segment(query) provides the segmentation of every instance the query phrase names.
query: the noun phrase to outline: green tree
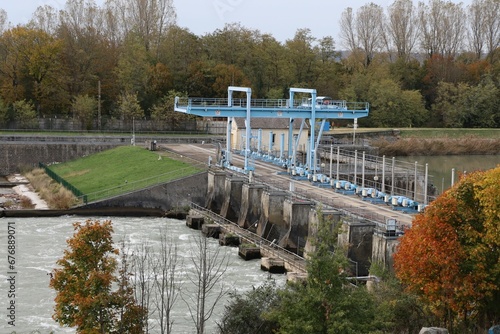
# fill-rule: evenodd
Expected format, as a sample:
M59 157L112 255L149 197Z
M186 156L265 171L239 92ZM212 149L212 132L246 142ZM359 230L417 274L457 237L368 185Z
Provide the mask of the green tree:
M149 67L147 50L140 38L136 34L131 33L126 38L122 46L122 51L120 54L116 68L118 83L121 90L127 93L137 92L138 93L144 94L145 88L147 87Z
M17 122L21 128L27 128L31 129L37 127L37 117L33 102L24 100L20 100L13 103L14 117Z
M461 127L465 119L465 117L459 107L459 96L464 94L465 91L469 89L468 85L462 84L455 85L450 83L440 82L437 88L437 97L435 103L432 107L431 119L434 125L438 126L439 125L446 127Z
M56 291L54 320L63 326L76 327L77 333L141 333L141 328L145 314L145 310L138 306L132 298L132 291L128 282L128 268L124 257L122 261L122 265L117 278L116 274L118 250L113 247L112 234L113 230L111 221L88 220L83 224L78 222L74 224L75 234L67 240L68 248L64 252L64 256L56 262L59 267L53 270L49 286ZM117 291L112 291L113 284L118 284Z
M122 120L131 121L135 119L142 119L144 116L144 112L140 105L136 94L125 93L121 95L118 106L118 112Z
M316 64L316 56L313 50L313 44L316 40L311 34L310 29L300 29L297 30L293 39L291 40L287 40L285 44L287 53L287 57L291 65L293 76L293 83L300 83L305 82L311 84L315 81L318 75L318 70Z
M187 79L189 72L190 64L199 61L202 56L202 46L199 37L190 32L186 29L175 26L171 26L168 30L165 37L162 41L160 48L159 60L168 68L171 73L173 85L176 90L186 91L189 83Z
M118 61L118 46L112 41L112 37L103 26L104 19L101 11L94 1L67 1L64 10L59 12L59 22L56 34L57 38L63 42L59 54L59 61L60 67L57 73L57 77L53 85L57 90L53 92L54 100L61 101L60 113L66 113L70 108L72 100L79 95L87 95L97 97L99 93L98 88L100 82L101 90L100 94L103 108L103 116L111 110L111 105L116 103L119 98L121 88L117 79L116 69Z
M0 124L5 124L7 123L8 122L9 114L9 110L8 106L4 103L3 99L0 96ZM5 129L7 127L4 125Z
M381 333L418 333L421 328L431 326L439 321L434 316L427 311L425 306L416 294L405 291L404 286L401 282L395 275L392 269L387 268L386 265L378 263L372 263L370 267L370 275L375 276L375 282L371 281L369 290L375 301L376 306L375 317L375 321Z
M367 333L373 329L374 313L374 301L363 286L355 287L348 282L349 273L347 259L342 249L337 249L336 244L339 226L335 227L330 219L318 209L318 223L316 227L312 243L315 247L314 251L308 255L308 261L307 268L308 276L305 284L297 283L292 285L280 292L280 302L278 307L269 312L269 319L278 322L280 328L275 333L316 333Z
M377 85L371 85L369 92L369 100L372 109L370 119L373 125L379 127L417 127L423 125L427 118L427 114L421 94L417 91L402 90L396 82L388 79L382 79Z
M500 279L500 232L498 216L500 209L500 167L486 171L475 172L461 177L460 181L430 204L425 211L414 219L412 227L402 238L395 257L395 269L398 276L410 292L417 294L436 316L451 330L455 329L462 333L472 329L486 331L489 326L500 321L500 289L498 283Z
M97 110L97 103L96 99L88 96L79 95L75 99L72 105L73 114L75 118L79 119L84 127L88 130L92 129L93 121L95 118Z
M269 281L263 285L253 289L242 295L236 294L231 294L229 304L225 306L225 310L221 320L218 325L220 334L251 334L255 333L264 334L272 334L278 327L278 323L266 319L264 315L272 309L277 306L279 297L277 288L274 281Z
M174 102L176 96L182 97L186 97L186 94L171 90L164 96L161 99L158 103L153 106L151 113L151 118L157 126L166 125L168 129L172 129L174 130L182 128L182 124L193 120L197 117L195 116L174 111Z

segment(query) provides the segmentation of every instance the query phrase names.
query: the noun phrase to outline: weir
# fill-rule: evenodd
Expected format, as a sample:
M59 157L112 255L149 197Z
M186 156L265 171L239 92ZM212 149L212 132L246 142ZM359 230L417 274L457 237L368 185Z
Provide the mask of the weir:
M392 255L395 250L399 233L394 224L394 230L382 223L378 224L372 221L334 209L309 199L291 195L291 193L275 189L260 183L247 183L247 180L236 178L229 172L210 170L207 178L214 184L208 188L213 195L208 197L213 201L221 201L223 208L241 204L239 216L232 219L224 219L223 226L227 225L230 220L231 233L249 233L260 240L264 240L277 249L303 257L314 248L310 238L315 234L315 227L319 221L318 212L323 215L322 219L327 219L334 225L342 222L337 247L346 251L351 264L352 276L365 276L369 274L369 267L374 261L390 266ZM209 202L207 207L218 208L219 204ZM241 199L235 198L236 194L241 194ZM235 213L239 210L235 207L231 210ZM229 212L223 209L220 214ZM318 210L320 204L322 209Z

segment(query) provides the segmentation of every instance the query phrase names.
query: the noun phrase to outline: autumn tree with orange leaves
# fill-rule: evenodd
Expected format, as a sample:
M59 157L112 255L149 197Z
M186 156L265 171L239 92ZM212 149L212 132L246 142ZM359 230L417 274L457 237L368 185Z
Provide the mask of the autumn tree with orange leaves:
M143 333L143 326L146 315L146 310L139 306L133 298L133 291L128 279L126 259L122 258L122 266L118 270L117 256L120 252L113 247L112 234L113 230L111 221L88 220L84 223L74 223L75 233L67 242L69 248L64 251L64 256L56 262L59 268L53 270L50 287L56 290L54 318L61 326L76 327L77 333L132 333L136 334ZM114 292L113 286L118 287Z
M396 274L406 286L408 291L419 295L432 313L438 317L451 332L479 331L486 332L489 326L500 323L500 166L492 170L476 172L462 176L460 181L429 205L424 212L415 218L411 229L402 238L395 259Z

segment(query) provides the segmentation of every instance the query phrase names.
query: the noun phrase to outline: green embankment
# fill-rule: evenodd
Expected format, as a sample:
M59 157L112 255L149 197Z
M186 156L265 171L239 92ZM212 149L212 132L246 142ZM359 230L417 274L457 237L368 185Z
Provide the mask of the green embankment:
M146 187L152 185L177 179L200 172L202 169L186 162L173 159L160 152L155 152L132 146L122 146L69 162L50 166L50 169L87 195L87 200L92 201L113 196Z

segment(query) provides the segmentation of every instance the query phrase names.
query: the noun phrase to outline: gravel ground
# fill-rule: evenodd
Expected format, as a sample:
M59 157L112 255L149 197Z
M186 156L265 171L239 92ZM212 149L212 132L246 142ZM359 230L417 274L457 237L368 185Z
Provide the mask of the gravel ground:
M3 209L15 210L22 209L21 202L22 197L28 198L34 206L34 209L48 209L48 206L46 202L40 198L28 181L25 177L19 174L7 176L8 181L14 184L19 184L12 187L6 187L0 188L0 210Z

